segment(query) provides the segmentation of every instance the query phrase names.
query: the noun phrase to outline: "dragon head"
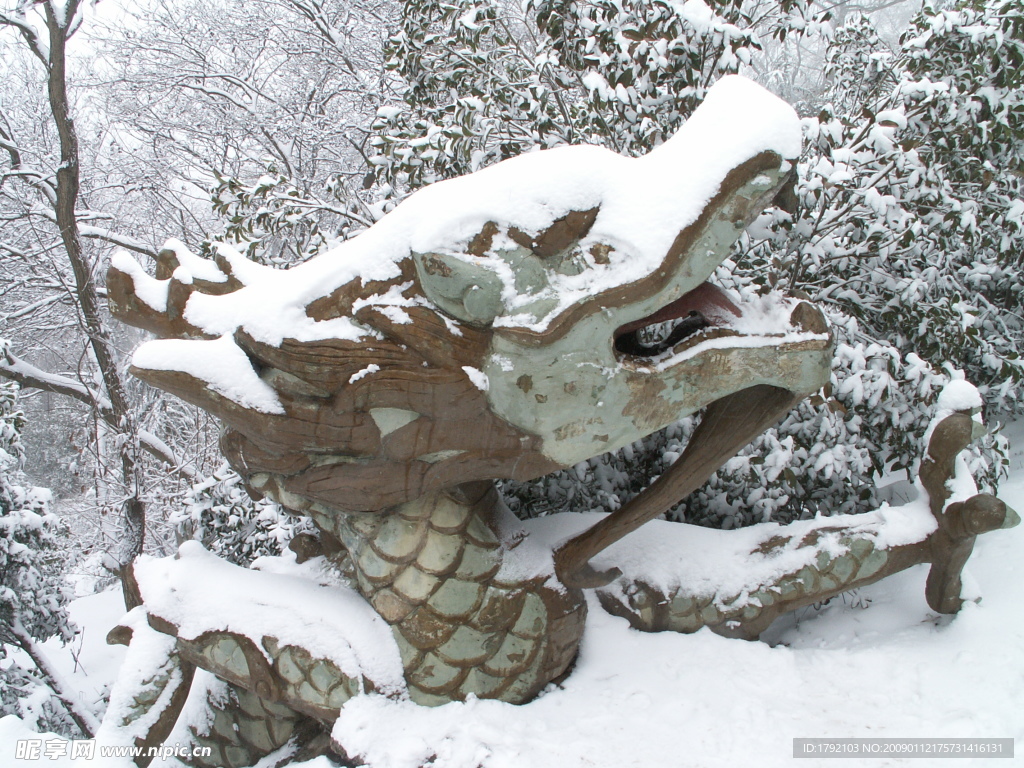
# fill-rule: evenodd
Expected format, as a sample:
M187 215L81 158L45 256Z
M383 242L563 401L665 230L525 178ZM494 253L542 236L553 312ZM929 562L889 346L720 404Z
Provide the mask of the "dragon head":
M832 341L823 317L813 306L776 295L745 302L707 282L737 237L785 185L801 146L798 119L788 106L748 80L731 76L714 85L703 105L673 138L643 158L630 159L593 146L567 147L522 155L476 173L419 190L366 232L311 261L284 271L261 267L222 245L212 261L193 256L181 243L168 243L153 278L124 253L114 257L107 279L114 315L166 338L146 343L134 354L133 371L144 379L208 410L225 422L222 449L250 486L297 510L379 510L466 481L499 478L530 479L632 442L706 405L757 386L801 397L827 381ZM652 324L670 329L661 342L645 342Z

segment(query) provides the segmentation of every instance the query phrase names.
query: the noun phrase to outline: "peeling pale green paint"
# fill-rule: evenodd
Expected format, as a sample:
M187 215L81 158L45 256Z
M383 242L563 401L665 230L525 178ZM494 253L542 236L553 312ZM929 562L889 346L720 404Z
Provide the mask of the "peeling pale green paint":
M395 572L400 566L379 557L370 549L366 547L359 557L360 575L372 582L386 582L391 580Z
M395 431L420 418L421 414L411 410L383 407L385 408L371 408L369 412L371 417L377 426L382 437Z
M475 516L470 521L465 531L469 538L486 549L492 549L497 547L499 543L498 539L495 533L479 516Z
M862 562L858 575L859 578L866 578L872 575L878 571L884 566L888 559L887 552L880 550L876 550L867 555Z
M480 601L482 589L477 583L451 578L444 582L428 601L429 605L438 613L446 617L458 617L467 615Z
M289 683L295 685L302 681L304 676L302 671L295 663L290 649L286 648L277 659L277 672Z
M455 502L447 497L442 497L434 508L431 518L431 527L443 531L453 531L460 530L470 513L469 507Z
M694 602L693 599L684 595L676 595L671 601L670 610L675 613L683 614L688 613L693 609Z
M874 548L873 542L864 538L853 540L850 544L850 552L857 561L863 560Z
M437 654L453 665L462 667L476 665L488 658L492 654L501 637L490 633L484 633L465 625L460 625L448 640L437 649Z
M703 608L700 615L706 625L717 622L720 618L720 613L713 605L709 605Z
M831 350L825 347L809 349L798 343L743 348L705 349L677 361L666 370L619 360L613 348L613 332L628 319L607 320L611 312L603 312L580 321L571 334L544 347L524 347L498 333L492 341L492 352L483 369L490 382L488 398L495 411L503 418L525 430L542 437L544 454L567 467L591 457L595 451L614 451L705 406L708 402L761 383L801 393L817 390L828 378ZM516 378L502 373L500 358L516 358L516 372L530 377L533 385L527 393L516 382ZM574 381L578 385L567 391L566 380ZM600 446L595 448L594 434L600 434Z
M467 255L427 254L413 253L413 260L419 280L424 292L431 301L445 312L461 320L476 325L489 325L502 310L501 298L504 284L500 276L481 259Z
M429 574L417 568L411 564L393 581L393 589L412 602L420 602L426 599L438 585L439 581L438 577Z
M398 515L392 515L386 517L372 545L376 551L386 558L401 561L411 556L416 550L420 543L420 537L415 534L421 523L407 521Z
M327 700L325 696L318 691L307 681L303 681L298 687L297 694L302 700L318 706L325 706Z
M832 568L832 574L842 583L849 581L857 567L856 561L849 555L843 555L836 559Z
M462 670L451 665L431 651L425 658L420 667L412 672L409 677L410 682L419 687L438 689L442 688L451 683Z
M234 721L229 714L222 711L215 714L212 730L223 739L228 740L235 738Z
M421 706L430 707L442 706L451 702L450 696L443 696L432 694L414 686L410 686L409 691L409 697L412 702Z
M813 567L808 566L801 569L797 574L796 578L802 583L805 594L811 594L818 591L819 583L819 575Z
M798 588L798 583L794 578L790 577L779 582L779 595L782 601L787 601L797 596L799 591Z
M332 664L324 660L320 660L314 664L309 673L309 678L315 688L324 693L328 692L333 684L340 678L340 671Z
M496 560L492 551L467 543L464 549L462 558L455 574L457 578L469 580L479 580L494 573L497 569L499 564Z
M518 637L510 633L506 637L497 653L486 662L485 669L496 674L506 676L512 675L526 667L536 646L537 641Z
M429 463L437 463L465 453L465 451L461 450L449 449L451 450L443 450L417 456L417 460Z
M243 740L262 752L268 753L273 751L277 746L271 739L264 722L241 719L238 722L239 734Z
M460 691L464 696L468 693L473 693L481 697L487 697L495 691L505 682L504 678L492 676L484 672L478 667L472 669L466 679L460 687Z
M242 649L235 640L230 637L222 637L206 650L206 654L215 665L222 667L238 677L244 678L249 675L249 668Z
M443 574L452 570L463 546L463 538L457 535L440 533L432 530L427 533L425 545L417 557L417 562L420 567L435 574Z
M413 646L400 632L392 633L405 669L411 668L419 665L419 664L425 652Z
M697 287L715 270L742 231L745 218L738 214L763 198L782 181L782 170L762 172L740 189L720 217L710 224L687 250L688 257L666 283L646 297L621 306L598 308L575 322L564 336L536 345L521 342L515 334L496 327L483 369L490 383L488 400L495 412L510 423L542 438L544 455L568 467L597 453L616 450L726 395L761 383L777 386L799 394L815 391L828 379L831 351L826 345L781 345L776 341L764 347L744 347L744 336L732 341L717 340L715 347L676 360L663 369L637 361L621 361L613 346L614 331L626 323L646 317ZM501 277L507 290L514 281L517 306L501 310L517 316L517 323L545 323L558 298L549 291L551 274L577 274L584 266L582 254L575 245L543 261L524 248L496 249L484 259L464 255L436 254L417 258L417 269L428 297L450 310L443 300L460 303L453 315L472 322L461 302L462 293L474 286L494 294ZM616 252L628 252L629 243L616 243Z
M545 628L545 610L541 600L535 593L531 593L527 596L520 614L511 631L517 635L532 638L540 637Z
M337 685L330 693L327 700L328 707L332 709L340 709L351 697L350 695L343 685Z

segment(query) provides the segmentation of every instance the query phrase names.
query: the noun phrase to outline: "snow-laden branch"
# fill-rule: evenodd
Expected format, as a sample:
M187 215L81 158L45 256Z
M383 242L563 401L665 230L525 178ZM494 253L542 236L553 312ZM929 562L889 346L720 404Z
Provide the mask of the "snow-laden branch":
M99 727L99 723L93 713L79 701L73 688L66 683L61 675L51 663L42 650L19 621L15 621L10 630L16 644L29 656L46 683L54 694L58 698L81 731L88 737L94 736Z
M66 396L79 401L96 410L106 423L115 428L118 426L110 401L81 382L72 378L48 372L30 364L9 353L4 358L0 358L0 377L14 381L23 387L36 389ZM165 442L148 431L140 430L138 435L140 446L148 453L160 461L172 467L174 472L189 480L195 479L196 475L195 470L185 464Z
M10 313L2 315L3 319L8 322L28 315L34 312L59 302L65 299L65 294L61 294L53 295L25 305L18 309Z
M10 26L17 30L21 35L29 49L45 66L49 67L49 50L47 44L39 35L35 27L28 21L25 11L34 4L31 0L18 0L13 10L0 10L0 25Z
M0 128L0 149L4 150L9 156L10 162L10 170L0 174L0 186L9 178L20 178L40 191L52 205L56 199L56 189L52 173L45 173L41 170L25 164L23 160L23 152L15 140L14 133L6 114L0 108L0 118L3 124ZM4 24L0 19L0 25Z
M56 201L56 189L52 175L35 168L21 164L17 148L12 144L0 142L0 148L7 150L12 160L12 170L0 174L0 184L9 179L19 178L40 191L51 205Z
M0 240L0 252L5 252L10 255L21 259L28 260L48 253L60 245L60 240L54 241L48 244L45 243L31 251L23 251L15 247L4 241ZM56 290L66 290L66 286L61 283L50 280L42 281L37 277L32 278L23 278L21 279L32 283L35 287Z
M351 75L360 80L360 71L349 56L344 43L344 38L331 22L324 10L322 3L317 0L287 0L288 4L312 23L321 37L336 50L340 60Z
M131 237L113 231L109 229L89 225L79 224L79 233L83 238L96 239L113 244L128 250L148 256L153 259L157 259L157 251L141 241Z
M142 241L106 228L83 224L82 220L95 220L102 215L93 211L78 211L76 215L79 235L84 238L101 240L131 251L156 259L158 254L156 250ZM51 222L56 224L56 216L53 210L36 205L31 212L44 218Z
M196 83L191 83L186 80L182 80L177 83L179 87L201 93L212 98L220 98L230 103L239 109L251 115L256 116L256 112L253 106L240 100L233 95L221 89Z
M99 410L100 412L109 411L111 407L109 400L75 379L45 371L18 358L9 352L4 359L0 359L0 376L16 381L20 385L71 397Z
M20 166L8 172L3 174L3 178L21 178L35 186L44 185L50 193L54 188L52 174L48 174L35 168L23 166ZM5 150L8 147L4 146Z

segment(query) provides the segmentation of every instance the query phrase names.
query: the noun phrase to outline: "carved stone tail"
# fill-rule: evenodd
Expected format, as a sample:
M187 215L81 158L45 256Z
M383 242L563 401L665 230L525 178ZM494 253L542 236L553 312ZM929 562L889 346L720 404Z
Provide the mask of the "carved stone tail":
M926 587L926 597L930 607L940 613L956 613L961 607L961 571L972 552L977 535L1019 523L1019 517L1001 501L987 494L980 494L963 501L948 503L951 496L949 481L955 474L957 457L983 429L968 412L956 412L935 426L919 474L920 481L928 494L931 510L940 528L929 540L931 550L928 562L932 563Z
M917 541L894 546L884 544L886 517L875 514L844 516L832 522L810 521L788 525L748 554L751 559L769 559L786 553L807 565L764 583L753 583L735 595L698 592L688 584L666 592L630 575L598 591L603 606L611 613L627 618L633 627L646 631L694 632L705 626L724 636L756 639L778 616L868 584L920 563L931 563L926 589L928 605L938 613L955 613L961 608L961 571L971 553L978 534L1019 524L1019 517L1001 501L987 493L950 503L950 481L955 475L957 457L977 432L971 413L957 412L939 422L933 431L920 471L921 484L927 494L928 510L915 506L887 510L888 516L903 514L920 517L917 522L925 526L933 519L934 531Z

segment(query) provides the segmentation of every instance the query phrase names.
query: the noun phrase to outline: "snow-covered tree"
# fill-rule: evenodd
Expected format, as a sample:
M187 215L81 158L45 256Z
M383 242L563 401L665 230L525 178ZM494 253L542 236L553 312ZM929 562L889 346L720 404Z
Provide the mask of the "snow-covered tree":
M105 479L118 487L110 502L111 518L120 520L110 554L117 567L123 567L144 549L147 506L140 494L144 448L176 463L163 444L140 435L137 410L120 366L120 354L101 305L101 290L97 279L102 251L94 245L99 242L149 250L103 226L108 217L90 207L90 193L96 178L84 173L78 124L69 42L83 24L84 4L73 0L69 2L15 3L0 8L0 44L11 53L9 65L24 71L31 92L0 104L0 147L3 151L0 180L0 252L14 277L8 299L25 297L4 321L3 332L13 334L25 328L11 326L11 321L27 318L42 310L64 308L61 321L66 344L76 349L75 375L54 375L19 359L6 346L0 355L0 376L23 385L66 395L86 404L104 439L93 445L104 458ZM36 290L34 299L24 295L25 289Z
M859 480L877 478L887 470L914 469L918 441L927 424L929 408L945 380L962 375L979 384L993 413L1018 411L1024 372L1019 353L1024 334L1021 314L1020 249L1020 166L1020 95L1005 64L1021 58L1020 4L1001 2L957 12L925 11L915 19L897 52L889 51L864 16L853 15L834 37L827 58L831 87L817 117L805 119L806 153L799 170L796 212L769 211L737 248L737 268L724 278L736 284L803 291L827 310L839 338L832 385L822 405L841 411L847 434L835 450L823 450L812 439L796 440L813 457L812 466L783 481L759 471L758 481L793 500L815 497L798 492L824 470L853 488L871 489ZM972 462L982 485L992 490L1006 472L1006 441L993 435L974 450ZM877 502L868 492L863 499L847 498L861 508ZM781 435L794 426L792 416L775 431Z
M71 519L71 529L81 548L95 556L94 564L113 575L147 546L160 549L170 541L164 521L166 509L195 476L202 473L215 449L216 429L208 417L187 406L157 396L125 372L125 355L139 337L109 320L102 277L109 255L118 247L155 259L158 250L145 239L157 229L164 238L176 218L183 222L187 202L169 212L161 202L169 190L158 189L126 131L117 116L97 109L102 92L82 85L96 75L96 58L69 43L89 25L90 5L77 3L13 3L0 10L0 69L0 191L0 293L3 297L0 334L13 341L0 353L0 379L16 381L24 390L47 393L24 403L26 409L54 395L74 405L59 409L63 418L44 425L48 436L59 435L58 448L64 446L61 487L84 494L74 505L86 513Z
M628 155L642 155L676 132L718 76L737 72L759 46L757 35L785 37L786 33L806 28L825 12L804 1L705 3L699 0L684 3L640 0L532 0L517 9L497 0L407 1L403 6L400 31L389 40L387 65L401 80L399 90L404 106L388 105L378 111L373 141L379 177L401 189L464 174L534 148L583 143L599 144Z
M753 233L745 254L751 279L805 290L813 298L858 319L864 334L890 343L904 355L915 352L937 369L949 360L980 386L989 404L1003 410L1017 410L1024 376L1020 350L1024 326L1020 311L1024 286L1020 279L1022 260L1021 118L1024 107L1014 64L1024 55L1020 3L991 2L976 9L923 13L914 21L895 57L886 51L863 18L856 18L836 35L829 58L833 84L818 115L805 121L807 140L795 214L776 211L763 221L771 235L759 241Z
M25 421L16 401L18 386L0 381L0 714L15 714L34 721L40 727L70 732L76 728L83 733L92 733L95 723L91 714L65 685L38 644L54 636L67 643L76 631L67 614L69 591L64 579L64 558L57 538L65 530L59 519L49 511L50 493L48 489L21 485L20 467L23 456L21 437ZM23 653L34 665L26 668L10 654L14 649ZM0 353L8 343L0 338Z
M198 252L207 241L224 240L264 263L281 266L308 259L330 244L373 223L381 215L368 191L366 155L371 118L384 99L382 40L393 13L391 0L271 0L255 3L233 0L174 2L160 0L139 9L131 22L102 30L102 46L115 74L104 93L122 151L145 158L139 167L185 202L177 236Z

